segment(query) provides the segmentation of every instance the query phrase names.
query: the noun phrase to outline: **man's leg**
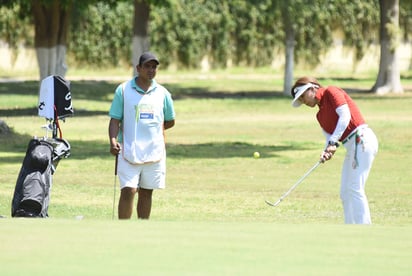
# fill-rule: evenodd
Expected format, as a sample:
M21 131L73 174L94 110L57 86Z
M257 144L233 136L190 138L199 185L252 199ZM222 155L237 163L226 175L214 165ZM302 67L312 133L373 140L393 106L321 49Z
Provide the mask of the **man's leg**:
M152 196L153 190L143 189L144 188L139 188L138 193L137 213L139 219L149 219L151 211L152 201Z
M118 215L119 219L130 219L132 214L133 207L134 201L134 197L136 192L136 188L124 187L121 191L118 208Z

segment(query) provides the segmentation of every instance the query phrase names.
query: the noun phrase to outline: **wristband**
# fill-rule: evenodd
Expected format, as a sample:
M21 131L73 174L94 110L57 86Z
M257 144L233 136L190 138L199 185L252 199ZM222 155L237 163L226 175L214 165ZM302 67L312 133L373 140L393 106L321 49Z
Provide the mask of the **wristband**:
M328 144L328 146L332 146L339 147L339 143L337 142L329 141Z

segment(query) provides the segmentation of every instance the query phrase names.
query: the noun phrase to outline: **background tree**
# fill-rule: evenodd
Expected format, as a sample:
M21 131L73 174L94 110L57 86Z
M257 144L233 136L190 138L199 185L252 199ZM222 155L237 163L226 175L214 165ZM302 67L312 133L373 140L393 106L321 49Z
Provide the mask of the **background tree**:
M330 7L333 3L328 4L323 0L295 0L291 1L283 1L275 2L275 10L280 11L283 33L284 37L283 42L285 54L284 85L283 94L289 96L292 85L295 60L305 66L313 67L319 62L321 55L329 49L332 43L332 28L329 21Z
M30 40L32 31L30 19L27 16L27 11L19 5L10 6L3 4L0 8L0 39L7 43L11 51L10 62L12 64L14 64L16 60L18 55L18 51L19 47L32 47L34 42L35 41ZM3 58L2 60L4 63L5 61Z
M214 0L205 1L199 0L191 1L174 1L170 7L158 7L151 18L151 34L152 48L157 52L162 54L162 66L167 66L172 65L181 68L199 68L203 60L207 60L211 67L225 67L228 61L231 57L230 55L232 48L231 42L233 31L233 21L229 9L229 5L226 1Z
M378 0L361 1L355 2L351 0L338 0L330 12L329 24L333 25L333 29L338 29L343 31L344 37L343 42L346 47L354 51L353 60L354 70L361 58L362 59L370 46L378 41L378 34L379 11ZM339 19L335 20L335 15L339 15Z
M150 8L150 4L145 0L134 0L134 11L133 26L132 49L132 64L136 65L139 57L143 52L148 51L150 46L149 41L149 24ZM136 69L133 65L133 74L136 75Z
M235 65L245 65L253 67L266 66L271 65L274 55L274 50L281 37L278 31L280 24L277 24L276 17L279 13L274 14L272 1L268 0L239 0L230 2L230 16L234 22L234 28L232 34L232 60Z
M71 10L73 5L73 1L56 0L52 1L42 0L33 0L32 3L31 8L34 21L35 33L35 40L34 44L36 51L40 75L40 80L41 80L50 75L54 75L65 76L67 70L67 66L65 61L67 48L67 37L71 14Z
M400 72L398 62L398 49L400 40L399 17L399 0L379 0L380 8L380 47L381 51L378 76L376 81L372 89L372 91L378 94L385 94L390 92L397 93L403 93L403 89L400 80Z
M152 6L163 6L168 8L170 6L170 2L167 0L134 0L134 6L133 29L133 33L131 49L132 47L132 53L131 62L133 66L133 75L137 74L135 66L140 55L146 51L150 50L150 32L149 28L150 22L150 12Z
M248 66L254 68L262 66L271 66L276 55L283 50L285 54L285 84L284 91L288 96L295 65L301 68L315 68L332 45L332 34L334 30L343 31L345 37L342 41L349 51L355 49L354 60L360 60L370 45L378 41L377 23L379 19L378 0L359 1L345 0L300 0L282 1L260 0L234 0L230 1L210 0L195 0L191 1L179 0L122 0L86 0L77 2L72 7L70 28L58 34L62 45L66 43L68 63L75 67L118 67L126 64L130 68L130 59L136 62L137 57L149 47L159 55L162 60L162 66L175 65L182 69L203 67L212 68L224 68L228 66ZM32 13L34 0L5 0L0 3L0 39L7 41L12 48L17 49L17 45L33 46L35 39L34 31L27 27L27 19L33 21ZM400 21L404 37L409 37L411 14L411 1L402 1L400 11L403 15ZM54 4L59 3L64 7L75 0L36 0L37 3L49 8ZM134 41L140 40L144 42L139 44ZM129 46L136 44L141 48ZM4 3L8 4L6 10Z
M13 10L19 10L20 17L24 22L28 19L33 22L34 28L34 46L36 50L36 54L39 67L40 80L49 75L59 75L64 76L67 69L65 62L68 30L68 25L70 21L70 12L73 4L73 0L2 0L2 6L7 7ZM7 32L13 34L13 30ZM21 28L24 29L26 25Z
M311 68L318 65L323 54L333 46L333 32L339 30L344 32L344 43L355 51L354 60L354 64L364 56L366 49L374 39L373 31L377 18L378 13L376 12L377 6L373 1L368 1L354 2L350 0L337 0L333 1L323 0L310 1L304 0L295 0L287 2L283 1L276 2L276 9L281 11L281 16L284 33L285 59L284 82L284 95L289 96L293 81L293 75L295 63L299 63L302 66Z
M151 23L152 31L152 47L158 51L168 53L162 60L170 64L174 64L182 68L199 68L202 62L213 68L224 68L229 65L240 66L269 66L274 58L277 32L275 23L267 18L272 16L268 9L270 0L249 1L239 0L228 1L214 0L195 0L191 1L175 1L170 9L158 7L153 15Z
M64 77L67 71L66 56L70 23L72 14L71 13L74 6L74 0L2 0L2 6L14 8L19 7L22 11L20 14L25 18L29 17L33 20L34 32L34 44L39 68L40 80L50 75L59 75ZM76 8L80 9L88 5L102 1L94 0L86 0L84 1L76 1ZM116 3L116 0L107 0L103 2L112 4Z
M284 76L283 95L289 95L292 87L293 79L294 65L295 61L294 57L296 41L295 39L297 31L295 29L298 27L292 21L293 19L292 14L292 10L289 5L286 5L283 1L280 8L281 12L281 17L282 19L285 38L285 61Z
M399 22L402 33L402 40L404 43L408 43L412 52L412 1L400 1L399 6L400 4ZM412 54L409 63L409 69L411 70L412 68Z
M113 5L103 2L98 2L92 5L89 5L80 9L76 7L73 10L73 22L70 27L69 61L77 67L85 68L101 69L117 67L123 67L130 68L131 46L130 48L132 37L133 5L131 1L124 1Z

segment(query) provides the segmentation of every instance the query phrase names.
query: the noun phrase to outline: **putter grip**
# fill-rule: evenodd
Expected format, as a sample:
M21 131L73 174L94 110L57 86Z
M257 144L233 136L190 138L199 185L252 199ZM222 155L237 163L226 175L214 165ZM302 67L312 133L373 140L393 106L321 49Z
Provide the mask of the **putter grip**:
M114 174L116 177L117 173L118 161L118 153L115 157L115 167Z

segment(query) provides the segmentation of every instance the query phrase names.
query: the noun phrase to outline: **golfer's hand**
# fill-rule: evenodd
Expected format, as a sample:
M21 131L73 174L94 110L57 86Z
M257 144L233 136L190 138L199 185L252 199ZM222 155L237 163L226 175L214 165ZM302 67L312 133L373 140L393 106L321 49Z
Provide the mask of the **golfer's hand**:
M110 153L113 155L118 155L121 149L121 147L119 143L117 142L113 143L111 143L110 148Z
M334 145L328 145L324 151L322 153L320 157L322 163L323 162L324 162L331 159L336 151L336 148L338 148Z

